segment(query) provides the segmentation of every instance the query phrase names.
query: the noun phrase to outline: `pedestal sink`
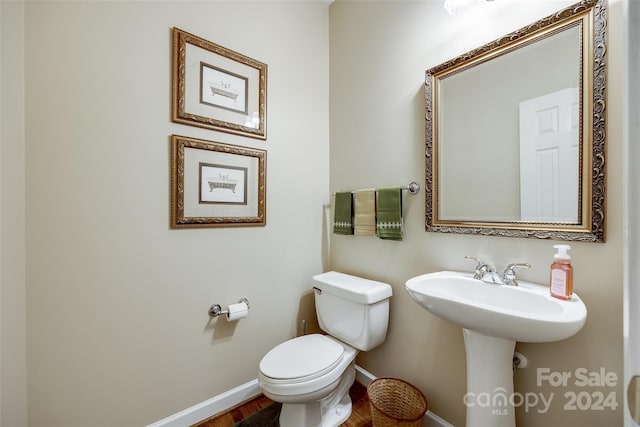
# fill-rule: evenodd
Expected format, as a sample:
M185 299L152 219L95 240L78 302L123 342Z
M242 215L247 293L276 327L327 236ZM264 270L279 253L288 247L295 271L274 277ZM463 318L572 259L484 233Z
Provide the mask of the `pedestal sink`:
M579 296L574 294L571 300L563 301L550 296L548 287L518 280L519 287L486 283L473 278L471 274L459 272L442 271L413 277L406 282L406 290L416 302L433 314L460 326L463 330L467 361L467 393L464 398L467 409L466 427L515 427L512 361L516 341L537 343L563 340L577 333L583 327L588 311Z

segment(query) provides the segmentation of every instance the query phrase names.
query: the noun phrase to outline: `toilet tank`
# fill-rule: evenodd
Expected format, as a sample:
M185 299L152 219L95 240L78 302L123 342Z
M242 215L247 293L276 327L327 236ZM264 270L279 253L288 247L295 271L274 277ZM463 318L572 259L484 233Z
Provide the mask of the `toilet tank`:
M315 292L315 301L317 316L321 329L330 335L351 346L363 351L370 350L381 344L385 339L387 330L389 314L389 299L392 294L392 287L388 284L342 273L332 271L313 276L313 284Z

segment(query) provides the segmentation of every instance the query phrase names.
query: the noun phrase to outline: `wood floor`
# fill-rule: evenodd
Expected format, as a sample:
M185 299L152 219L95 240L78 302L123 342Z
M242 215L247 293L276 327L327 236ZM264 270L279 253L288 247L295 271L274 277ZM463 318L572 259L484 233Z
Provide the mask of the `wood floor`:
M248 416L269 405L273 402L265 396L261 395L253 399L243 403L235 407L224 413L215 415L192 426L193 427L230 427ZM372 427L369 401L366 391L366 387L356 381L350 390L350 394L353 406L350 418L339 427Z

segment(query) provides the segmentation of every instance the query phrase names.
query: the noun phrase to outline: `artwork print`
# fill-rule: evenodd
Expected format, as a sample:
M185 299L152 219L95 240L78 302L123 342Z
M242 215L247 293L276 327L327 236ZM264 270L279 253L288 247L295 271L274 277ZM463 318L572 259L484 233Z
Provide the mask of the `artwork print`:
M173 28L172 47L172 102L171 117L174 122L242 136L266 140L267 78L267 64L177 28Z
M199 166L200 186L199 184L200 203L208 203L247 204L247 168L204 163L200 163Z
M200 84L201 102L208 105L233 111L248 115L248 109L247 96L248 82L247 78L203 62L201 62L201 75Z

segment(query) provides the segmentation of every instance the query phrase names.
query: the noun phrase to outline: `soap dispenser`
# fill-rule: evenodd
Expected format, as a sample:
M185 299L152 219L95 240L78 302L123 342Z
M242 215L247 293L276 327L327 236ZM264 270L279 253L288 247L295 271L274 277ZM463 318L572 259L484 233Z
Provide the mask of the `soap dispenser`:
M570 245L553 245L557 252L554 256L554 260L551 265L550 280L550 292L553 297L565 300L570 300L573 292L573 271L568 252Z

